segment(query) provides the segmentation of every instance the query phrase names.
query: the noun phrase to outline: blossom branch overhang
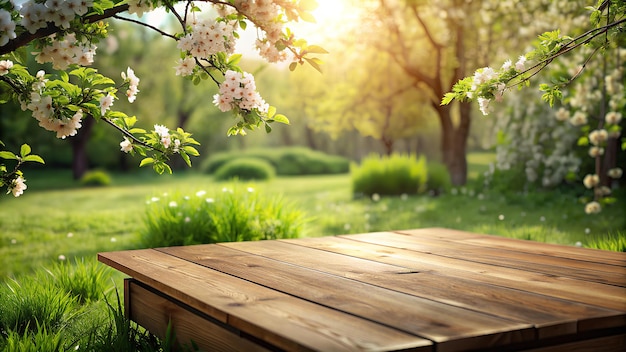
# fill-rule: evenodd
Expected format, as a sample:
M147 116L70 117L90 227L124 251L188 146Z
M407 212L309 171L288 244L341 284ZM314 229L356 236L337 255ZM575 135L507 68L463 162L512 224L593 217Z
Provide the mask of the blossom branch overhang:
M535 75L540 71L551 63L554 59L571 51L583 45L587 44L596 37L608 32L612 28L626 22L626 18L588 31L574 38L569 42L565 44L555 53L543 59L527 69L518 73L510 78L511 81L527 73L534 71L530 77L527 77L514 85L512 86L518 85ZM584 39L586 40L579 41L580 39Z
M148 149L157 151L163 154L165 154L166 153L161 150L157 149L150 145L140 140L131 133L117 125L112 121L109 118L103 117L100 119L104 121L108 124L112 126L120 132L126 137L130 138L131 139L136 143L141 145L144 147L148 148Z
M47 27L42 28L33 33L27 31L22 33L14 39L10 40L6 45L0 47L0 55L4 55L13 52L21 47L25 46L34 40L46 37L61 31L62 29L50 22ZM101 14L96 14L89 16L83 20L87 23L92 23L112 17L117 14L129 10L129 4L124 4L106 10Z
M154 26L134 19L130 18L123 17L116 14L110 17L123 21L125 21L133 23L150 29L156 32L165 37L167 37L171 38L175 40L178 40L175 36L168 33Z

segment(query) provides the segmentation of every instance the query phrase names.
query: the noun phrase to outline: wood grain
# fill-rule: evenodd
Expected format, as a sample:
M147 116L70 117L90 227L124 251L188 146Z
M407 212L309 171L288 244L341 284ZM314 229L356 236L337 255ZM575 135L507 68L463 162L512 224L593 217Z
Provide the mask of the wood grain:
M278 291L249 282L154 250L143 250L112 252L99 254L99 260L125 273L163 293L205 314L210 317L285 350L349 351L370 350L403 350L430 351L432 347L431 341L393 329L307 301L295 298ZM228 258L228 253L223 253L224 258Z
M139 323L145 328L160 338L165 338L168 325L171 321L172 329L175 333L176 342L183 348L189 348L194 344L203 349L227 352L254 351L265 352L269 350L251 341L241 337L238 333L230 330L205 319L173 301L156 294L136 283L129 281L126 286L125 297L129 297L129 308L126 312L132 320Z
M405 332L412 333L436 342L438 350L484 347L486 343L503 344L529 341L535 338L534 332L529 324L517 322L404 293L399 291L348 279L340 276L325 273L315 268L308 268L227 248L223 246L207 245L202 246L174 247L159 249L165 253L217 270L278 291L340 311L364 318ZM222 260L223 253L227 254L228 260ZM267 246L274 242L265 242Z
M101 253L98 260L133 277L137 284L127 284L126 308L132 318L160 335L171 320L182 339L196 338L208 350L367 351L462 351L466 350L601 351L626 351L626 254L508 239L453 230L436 228L288 240L232 243Z
M578 329L592 325L595 329L608 328L626 325L626 313L538 294L485 283L458 275L454 276L434 272L430 270L415 270L411 268L380 263L365 259L300 246L295 242L246 242L242 243L222 244L228 247L292 264L314 269L358 281L460 307L533 325L536 329L539 338L544 338L581 332Z
M540 294L620 311L626 311L626 288L555 275L534 272L513 268L487 264L473 261L469 258L457 258L422 252L419 256L412 250L391 247L356 241L348 237L326 237L324 238L310 238L300 239L296 241L285 240L300 245L367 259L374 261L396 265L420 272L427 271L448 276L465 278L481 282Z
M408 234L464 243L476 245L482 247L497 248L522 252L536 254L573 259L585 262L592 262L626 267L626 255L622 252L618 252L554 244L548 244L535 241L514 239L500 236L484 235L456 230L440 228L428 228L426 229L416 229L412 230L396 231L398 233Z
M434 254L473 261L493 265L514 268L552 275L556 275L580 279L591 282L603 283L617 286L626 287L626 267L616 267L611 265L594 262L584 262L572 259L547 256L538 254L483 247L457 242L437 240L430 237L390 232L388 233L381 233L357 235L349 235L348 238L358 241Z

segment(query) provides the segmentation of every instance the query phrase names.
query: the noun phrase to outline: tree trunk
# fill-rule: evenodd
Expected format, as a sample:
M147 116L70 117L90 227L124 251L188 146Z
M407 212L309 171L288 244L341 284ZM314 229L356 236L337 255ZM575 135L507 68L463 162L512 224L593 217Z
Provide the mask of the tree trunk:
M460 122L458 127L454 126L451 116L451 107L447 106L433 105L439 116L441 128L441 150L443 158L443 162L446 166L450 175L452 184L458 186L466 184L467 180L467 168L466 149L470 126L470 105L467 103L460 103Z
M306 123L304 127L305 139L308 147L313 150L317 150L317 144L315 140L315 137L313 129L307 124Z
M75 136L71 137L71 141L73 154L72 166L73 174L73 178L76 180L80 179L86 172L89 166L89 162L86 148L95 122L92 117L87 117L82 120L82 127Z

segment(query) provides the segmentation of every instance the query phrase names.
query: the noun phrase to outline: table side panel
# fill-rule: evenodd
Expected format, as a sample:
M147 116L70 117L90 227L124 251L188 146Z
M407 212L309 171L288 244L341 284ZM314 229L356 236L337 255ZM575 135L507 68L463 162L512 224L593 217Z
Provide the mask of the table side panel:
M230 330L194 313L174 300L163 297L143 287L132 279L126 279L130 282L126 283L125 297L129 299L127 313L130 319L134 321L162 339L166 337L168 324L171 322L172 331L174 331L176 340L182 347L190 348L194 344L205 350L216 350L226 352L254 351L265 352L269 350L241 337L237 331Z

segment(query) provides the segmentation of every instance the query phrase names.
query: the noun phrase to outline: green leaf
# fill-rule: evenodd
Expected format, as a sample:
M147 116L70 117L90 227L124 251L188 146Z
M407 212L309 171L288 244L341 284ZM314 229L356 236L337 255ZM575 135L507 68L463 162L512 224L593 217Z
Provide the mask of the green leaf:
M14 153L7 151L0 151L0 158L6 159L10 159L17 160L18 158Z
M309 12L298 12L299 16L303 21L311 23L316 23L316 20L314 16Z
M307 47L305 49L308 53L321 54L328 54L329 52L322 47L317 45L311 45Z
M272 106L271 105L268 109L267 116L270 120L276 113L276 107Z
M24 144L21 146L20 153L21 157L26 157L31 152L31 148L28 144Z
M265 124L265 127L266 133L271 133L272 129L270 125L269 124Z
M68 76L67 72L63 71L58 71L60 75L61 80L64 82L68 83L69 81L69 74Z
M150 164L154 163L156 161L152 158L147 157L149 158L144 158L140 163L140 167Z
M238 65L242 58L242 54L234 54L230 56L228 60L228 65Z
M273 120L277 122L289 125L290 123L289 119L284 115L282 114L278 114L274 116Z
M239 20L239 25L241 29L245 31L247 27L247 22L243 20L241 20L240 22Z
M587 136L583 136L579 138L577 142L577 146L588 146L589 144L589 140Z
M309 64L319 72L322 73L322 68L321 70L320 64L322 63L321 60L320 60L316 58L304 58Z
M182 158L189 167L191 167L191 161L189 157L185 151L181 149L180 154Z
M200 154L194 147L190 146L184 146L182 149L188 154L192 156L199 156Z
M297 64L299 63L295 62L292 62L289 66L289 70L293 72L297 68Z
M44 160L40 156L32 154L30 155L28 155L22 159L25 161L36 162L43 164L45 164Z
M441 102L441 105L447 105L451 102L456 98L457 94L452 92L449 92L445 94Z
M146 132L146 130L144 129L138 128L134 128L127 131L132 134L145 134Z

